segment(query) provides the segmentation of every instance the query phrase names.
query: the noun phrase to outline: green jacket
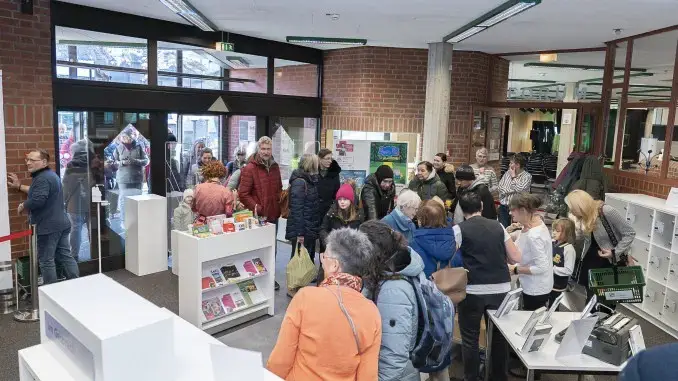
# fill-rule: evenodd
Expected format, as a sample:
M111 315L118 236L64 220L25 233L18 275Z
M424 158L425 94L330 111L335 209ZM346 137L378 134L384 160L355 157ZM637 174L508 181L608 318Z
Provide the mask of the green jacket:
M416 177L410 182L408 188L418 193L419 197L423 200L427 200L431 199L435 196L437 196L444 201L448 198L448 190L445 184L440 179L433 171L426 180L421 180Z

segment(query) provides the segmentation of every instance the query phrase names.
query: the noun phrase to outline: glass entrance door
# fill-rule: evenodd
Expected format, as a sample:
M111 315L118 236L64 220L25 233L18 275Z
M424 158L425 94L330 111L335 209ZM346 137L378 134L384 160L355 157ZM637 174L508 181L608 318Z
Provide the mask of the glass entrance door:
M91 274L98 270L98 260L101 255L103 270L110 270L124 267L125 229L125 196L149 193L150 165L150 118L148 113L95 111L58 111L59 127L60 173L62 180L65 206L71 223L70 249L80 265L81 274ZM109 205L101 209L100 225L101 231L97 231L97 208L91 201L91 188L98 185ZM100 232L101 247L98 246Z

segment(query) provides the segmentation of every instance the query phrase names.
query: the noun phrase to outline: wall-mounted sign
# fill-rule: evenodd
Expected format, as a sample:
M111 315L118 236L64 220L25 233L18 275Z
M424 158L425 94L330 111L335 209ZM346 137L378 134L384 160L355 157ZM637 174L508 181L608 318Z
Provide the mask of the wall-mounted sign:
M233 43L223 42L217 42L216 45L215 49L219 51L234 52L234 45Z

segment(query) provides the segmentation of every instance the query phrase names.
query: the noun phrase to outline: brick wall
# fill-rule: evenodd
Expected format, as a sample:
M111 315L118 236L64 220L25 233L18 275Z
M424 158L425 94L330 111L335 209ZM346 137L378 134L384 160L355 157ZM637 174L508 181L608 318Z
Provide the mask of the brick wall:
M229 128L227 132L223 132L228 134L228 143L227 156L224 161L228 162L234 158L235 151L239 144L239 125L240 121L252 121L256 122L256 116L248 116L234 115L229 118L229 122L228 124Z
M423 128L428 51L424 49L411 49L367 47L328 51L324 58L323 121L320 141L325 142L326 129L365 131L423 133ZM472 105L486 105L488 100L488 82L490 78L490 65L493 65L492 81L498 85L493 92L493 99L505 100L508 76L508 61L501 59L493 59L486 53L455 51L453 55L450 118L447 143L450 161L456 165L468 162L470 150L469 143L471 124L470 120Z
M242 83L236 82L229 82L229 90L234 91L261 93L267 93L267 68L261 69L230 69L229 74L230 78L250 79L255 80L255 83L247 82Z
M274 87L274 94L313 97L317 97L317 88L318 74L316 65L308 64L300 65L288 65L275 68ZM244 83L232 82L229 83L229 90L246 92L267 93L267 68L257 68L255 69L231 69L229 75L233 78L248 79L252 79L256 81L255 83L248 82Z
M648 177L644 177L644 179L640 179L617 172L615 174L612 170L604 169L609 183L609 192L622 193L639 193L661 198L665 199L667 197L672 186L670 185L660 183L659 179L655 179Z
M19 12L19 2L12 0L0 0L0 68L3 78L4 112L7 165L7 172L16 172L25 184L29 184L24 158L26 151L36 147L46 149L52 157L51 167L54 168L54 143L51 62L50 0L34 0L34 15L24 15ZM17 205L26 197L13 190L9 190L10 230L16 232L27 228L27 218L16 214ZM12 242L12 258L27 254L27 240Z

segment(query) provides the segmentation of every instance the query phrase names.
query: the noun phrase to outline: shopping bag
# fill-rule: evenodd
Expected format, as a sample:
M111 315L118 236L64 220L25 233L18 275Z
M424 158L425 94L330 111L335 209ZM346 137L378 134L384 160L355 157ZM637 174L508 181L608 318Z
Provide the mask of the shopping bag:
M317 271L315 265L311 259L307 250L301 243L297 242L294 256L292 258L287 265L286 269L288 294L293 295L301 288L310 284L313 279L317 276Z

